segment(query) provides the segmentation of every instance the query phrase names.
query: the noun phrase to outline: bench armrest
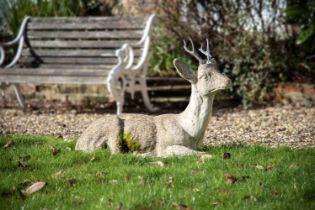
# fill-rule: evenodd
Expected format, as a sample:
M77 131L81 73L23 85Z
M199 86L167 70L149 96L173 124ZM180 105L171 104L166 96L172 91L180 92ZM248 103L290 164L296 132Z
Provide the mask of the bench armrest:
M136 46L139 46L145 43L146 40L150 33L152 28L152 24L154 20L155 16L155 14L153 14L150 16L149 17L146 23L142 37L140 41L136 43L130 45L134 46L132 47Z
M118 64L112 68L107 78L107 88L112 96L118 101L122 101L123 103L124 97L123 93L127 90L131 93L132 99L136 89L136 81L140 78L138 77L144 78L146 73L148 61L149 48L150 42L150 38L149 34L151 30L151 26L155 16L153 13L148 19L145 26L144 30L143 35L140 41L136 43L126 43L121 46L122 47L115 51L118 58ZM142 45L142 53L140 58L136 65L134 65L134 52L133 47L137 47ZM122 86L120 91L116 90L116 82L119 78L119 76L122 80Z
M150 33L152 29L152 24L154 20L155 16L155 14L152 14L148 19L146 23L146 24L143 35L140 41L131 45L131 47L135 47L143 45L143 51L141 57L136 66L132 67L133 70L136 70L143 69L143 74L147 74L146 73L147 68L149 51L150 41Z
M20 57L22 50L24 42L24 38L25 30L27 23L30 19L32 17L26 16L28 17L25 17L20 27L18 35L11 41L2 43L0 43L0 66L2 66L5 59L5 52L4 47L11 47L17 44L18 44L17 52L16 53L13 59L9 64L5 66L5 68L9 68L13 66L17 62Z
M124 43L120 49L116 50L116 55L118 59L118 65L122 66L123 72L129 75L135 75L141 73L141 67L143 67L143 63L142 58L146 58L147 56L146 50L144 49L140 60L137 65L134 66L134 51L131 44L127 43Z
M127 43L125 44L119 49L116 52L117 57L121 60L124 65L124 69L128 71L132 71L134 73L128 72L128 74L137 74L141 73L141 69L145 71L142 72L144 75L146 70L148 59L149 50L150 42L150 36L149 36L152 26L151 28L155 15L156 14L152 14L148 19L146 23L146 25L144 29L143 35L140 41L136 43ZM134 52L133 47L137 47L139 46L143 46L143 49L142 54L137 64L133 66L134 62Z

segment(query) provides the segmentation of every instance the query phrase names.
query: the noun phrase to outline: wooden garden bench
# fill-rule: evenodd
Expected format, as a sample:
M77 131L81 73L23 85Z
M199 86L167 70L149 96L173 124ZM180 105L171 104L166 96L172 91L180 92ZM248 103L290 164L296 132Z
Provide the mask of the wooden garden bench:
M116 102L117 106L117 114L122 113L124 101L124 95L127 91L133 96L136 91L141 91L145 105L150 111L154 110L150 102L147 91L146 80L146 74L148 63L148 55L150 40L150 32L154 15L147 17L26 17L22 23L18 34L14 40L4 43L0 43L0 83L13 84L17 98L20 105L24 106L23 99L18 87L19 83L54 84L106 84L108 90ZM4 66L5 51L10 47L18 47L12 61Z

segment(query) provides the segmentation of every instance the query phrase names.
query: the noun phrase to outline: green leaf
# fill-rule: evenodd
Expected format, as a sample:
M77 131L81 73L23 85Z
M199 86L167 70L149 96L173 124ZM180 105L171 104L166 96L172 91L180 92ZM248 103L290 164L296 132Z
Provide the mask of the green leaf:
M307 28L302 30L297 39L297 42L295 42L299 45L300 45L306 42L310 39L315 35L315 27L312 25L308 27Z
M284 10L286 11L284 11L286 15L294 17L300 17L304 16L309 12L307 8L300 6L289 6Z

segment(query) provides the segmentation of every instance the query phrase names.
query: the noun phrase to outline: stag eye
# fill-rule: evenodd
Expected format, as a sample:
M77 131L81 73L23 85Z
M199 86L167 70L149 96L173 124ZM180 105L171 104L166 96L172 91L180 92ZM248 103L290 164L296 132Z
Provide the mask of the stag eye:
M201 76L201 79L206 80L208 79L208 76L205 74Z
M210 79L212 75L209 73L210 74L205 74L205 78L206 80L210 80Z
M206 74L205 73L202 77L203 80L208 81L210 79L210 75Z
M205 80L206 81L210 80L211 76L211 74L204 74L200 76L199 79Z

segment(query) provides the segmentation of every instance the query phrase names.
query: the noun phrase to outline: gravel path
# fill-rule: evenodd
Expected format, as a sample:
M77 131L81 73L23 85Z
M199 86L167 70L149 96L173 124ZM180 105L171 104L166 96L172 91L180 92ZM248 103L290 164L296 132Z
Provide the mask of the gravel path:
M245 144L257 144L273 146L286 145L296 148L305 147L315 147L315 107L309 108L277 107L271 107L267 108L254 110L242 110L238 109L222 110L215 111L207 129L205 135L205 145L214 145L240 143ZM11 133L20 134L45 134L57 136L67 139L79 136L86 127L93 121L103 116L105 114L78 114L73 111L58 114L31 112L24 113L20 110L8 109L2 109L0 112L0 133L5 134Z

